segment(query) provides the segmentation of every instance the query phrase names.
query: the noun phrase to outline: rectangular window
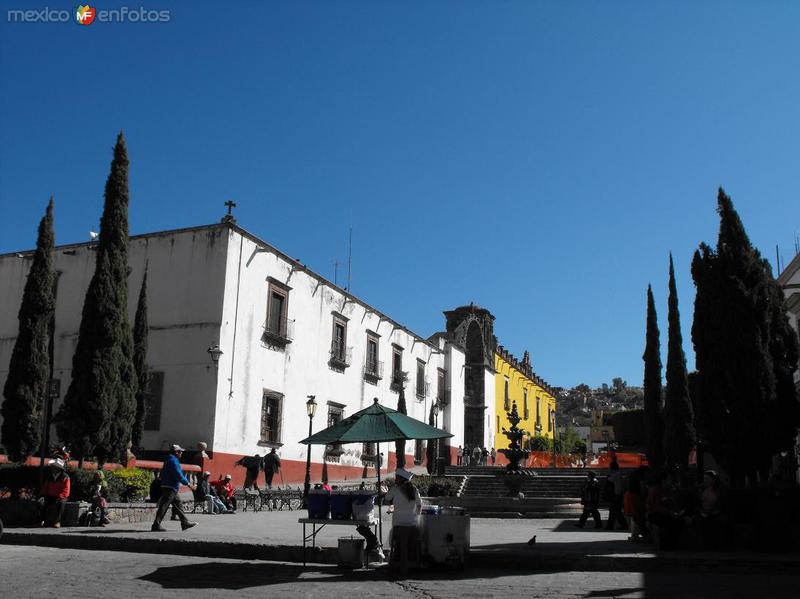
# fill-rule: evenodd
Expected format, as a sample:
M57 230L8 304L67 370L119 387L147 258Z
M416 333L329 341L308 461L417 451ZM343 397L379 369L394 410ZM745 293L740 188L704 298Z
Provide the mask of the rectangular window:
M164 372L158 371L151 371L149 374L148 386L145 395L146 414L144 426L144 430L154 431L158 431L160 427L161 410L164 384Z
M523 393L523 417L526 421L529 417L528 402L528 390L524 388Z
M267 315L267 319L265 325L265 334L271 339L277 341L287 342L291 340L292 333L288 319L288 296L290 288L269 277L269 283Z
M504 383L504 409L509 412L510 409L509 386L509 380L506 376Z
M332 402L328 402L328 411L327 426L330 427L340 422L343 418L344 406L341 404L337 404ZM327 445L327 453L332 456L337 456L337 457L343 453L343 449L341 444L333 444L331 445Z
M404 377L402 367L402 355L403 349L398 346L393 346L392 363L392 385L395 389L399 389L403 384L403 379Z
M446 371L442 369L437 369L437 399L439 403L445 405L448 403L448 399L446 396Z
M417 360L416 381L416 394L418 398L422 398L426 397L425 382L425 362L419 359Z
M350 352L346 345L347 339L347 319L341 315L335 314L333 316L332 343L331 341L330 360L333 366L346 367L350 365Z
M501 432L500 425L500 418L498 414L496 417L496 429L499 434Z
M261 423L261 433L260 444L281 444L281 423L283 395L269 390L264 390L262 398Z
M375 443L373 442L362 443L362 461L366 462L370 462L374 461L375 457Z
M383 378L383 364L379 359L379 338L375 333L367 332L366 351L364 367L364 378L368 381L374 384L379 380Z

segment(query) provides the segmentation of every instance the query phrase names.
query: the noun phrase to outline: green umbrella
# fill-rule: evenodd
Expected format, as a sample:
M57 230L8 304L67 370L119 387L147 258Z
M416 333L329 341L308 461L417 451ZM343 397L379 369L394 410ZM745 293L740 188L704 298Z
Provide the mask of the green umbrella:
M380 471L381 465L380 443L401 440L424 439L439 439L452 437L452 434L407 416L397 411L379 404L376 397L372 405L325 429L299 442L309 445L314 444L361 443L374 442L378 444L376 451L378 485L380 489ZM381 503L378 501L378 511L379 537L382 545Z
M424 423L378 403L376 397L372 405L299 442L306 444L323 444L383 442L418 439L439 439L452 437L452 434Z

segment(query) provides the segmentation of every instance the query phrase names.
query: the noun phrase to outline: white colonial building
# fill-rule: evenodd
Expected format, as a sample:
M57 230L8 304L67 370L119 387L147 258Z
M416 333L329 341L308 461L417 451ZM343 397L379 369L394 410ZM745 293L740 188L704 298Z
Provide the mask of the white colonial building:
M800 332L800 254L797 254L791 262L784 269L780 274L777 279L784 291L787 306L789 321L794 330ZM796 462L799 466L796 473L797 482L800 483L800 435L799 433L795 449ZM794 373L794 381L796 387L800 393L800 364L798 364L798 368Z
M307 396L314 395L318 406L312 428L319 430L369 405L376 398L387 407L397 407L400 387L404 386L408 415L427 422L433 402L439 405L438 425L454 435L442 450L447 457L465 442L491 447L495 406L492 363L494 343L491 314L471 305L447 313L447 332L424 338L235 224L231 218L219 224L136 236L130 239L129 311L132 322L146 264L148 269L149 347L148 361L152 374L143 457L155 457L173 442L192 448L206 441L214 475L230 471L238 481L243 471L233 468L233 461L277 447L282 459L284 483L303 480L307 448L298 442L308 435ZM95 267L94 242L57 247L54 263L59 274L55 320L54 378L60 382L60 398L54 403L56 412L69 384L84 296ZM18 327L17 314L32 252L0 255L0 385L4 383ZM313 447L313 475L316 480L325 459L330 479L357 478L373 462L374 446ZM405 453L423 461L423 444L409 443ZM381 446L388 467L394 467L394 446ZM217 364L211 359L215 345L220 351ZM475 382L483 389L474 393Z

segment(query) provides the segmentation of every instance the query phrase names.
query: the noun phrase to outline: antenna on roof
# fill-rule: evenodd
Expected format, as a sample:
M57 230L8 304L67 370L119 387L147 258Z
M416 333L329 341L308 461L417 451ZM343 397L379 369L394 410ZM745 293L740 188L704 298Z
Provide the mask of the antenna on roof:
M351 275L352 253L352 224L349 229L349 237L348 260L348 266L347 285L346 290L351 293Z
M335 259L334 264L334 285L338 286L338 271L339 261Z

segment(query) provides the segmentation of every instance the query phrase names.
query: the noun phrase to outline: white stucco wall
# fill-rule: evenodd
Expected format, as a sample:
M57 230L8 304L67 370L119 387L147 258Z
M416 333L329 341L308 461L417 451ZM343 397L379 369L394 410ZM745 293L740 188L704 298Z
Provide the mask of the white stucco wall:
M213 450L222 452L246 455L265 452L260 445L262 391L266 389L283 394L280 453L283 459L305 461L306 447L298 442L307 436L308 426L305 403L308 395L315 395L319 406L314 422L314 432L326 427L329 402L344 405L344 418L369 405L376 396L383 405L397 407L398 393L390 389L393 344L403 347L403 370L408 372L406 402L409 415L427 422L431 402L435 399L437 368L445 368L450 379L447 383L451 390L451 407L460 413L453 420L447 411L438 418L463 436L463 352L439 347L410 333L277 252L231 229L220 345L224 353L220 363L217 409ZM268 276L291 288L288 301L288 318L294 321L294 340L283 349L268 346L261 340L268 309ZM342 372L328 367L334 311L348 318L346 345L353 348L351 365ZM365 381L363 374L366 352L367 330L379 334L379 360L383 362L383 379L374 384ZM415 392L416 366L418 357L426 363L426 377L431 387L426 397L418 399ZM361 467L361 445L345 445L339 464ZM312 461L321 462L324 448L316 445L312 450ZM394 450L383 446L382 451Z
M129 317L132 325L145 266L148 262L149 353L148 360L151 370L165 372L160 430L145 432L143 444L146 449L160 449L171 443L193 444L201 440L210 440L213 433L213 368L206 350L218 338L225 270L227 235L221 228L201 228L168 232L132 238L129 247ZM68 388L85 294L95 268L94 243L57 247L55 254L55 267L59 274L55 321L54 378L61 380L61 397L53 404L56 412ZM18 331L17 314L31 260L9 253L0 257L0 386L4 385L12 350Z
M150 370L165 372L159 431L146 431L142 445L149 450L165 449L172 442L193 448L198 441L206 441L212 451L243 455L266 452L260 441L262 393L266 389L283 394L280 453L283 459L305 461L306 447L298 443L307 435L306 396L313 393L319 406L314 422L314 432L326 427L329 402L344 405L344 417L369 405L376 396L382 404L396 409L399 393L390 389L393 344L403 348L403 370L409 374L405 392L408 414L425 422L437 393L437 368L445 368L449 402L438 418L439 425L454 434L450 446L464 445L464 352L439 336L425 340L240 229L219 225L136 236L130 241L129 316L132 324L144 269L148 263L149 357ZM94 243L57 247L55 258L60 273L56 311L55 378L61 379L61 398L69 386L72 363L86 290L95 269ZM0 387L6 380L10 356L17 333L17 313L31 260L11 254L0 256ZM288 317L294 321L293 342L279 350L261 341L267 314L269 276L289 286ZM352 348L351 363L343 372L328 367L334 311L348 319L346 345ZM373 384L364 379L367 331L379 334L379 359L383 364L383 378ZM494 377L485 377L487 412L486 447L493 431ZM416 398L416 359L422 359L429 388L426 397ZM339 463L361 467L361 445L347 445ZM216 371L206 349L217 342L223 352ZM313 447L313 460L321 463L324 447ZM405 452L412 455L415 447L410 442ZM385 454L395 449L384 445Z

